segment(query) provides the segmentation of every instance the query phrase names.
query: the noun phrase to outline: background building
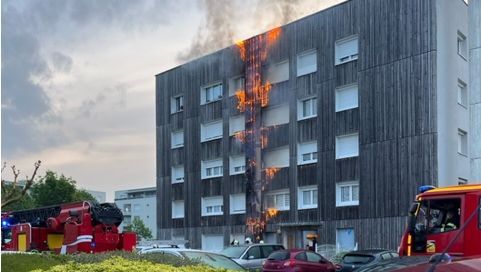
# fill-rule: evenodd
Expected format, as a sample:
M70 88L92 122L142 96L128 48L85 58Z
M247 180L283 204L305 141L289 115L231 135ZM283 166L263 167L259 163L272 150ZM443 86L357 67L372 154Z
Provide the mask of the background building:
M135 217L139 217L144 223L151 231L154 239L156 238L157 231L156 214L156 187L150 187L148 188L131 189L129 190L115 191L115 203L122 211L124 215L124 220L120 226L121 230L125 226L130 224Z
M320 244L334 244L343 249L378 247L396 249L405 225L407 212L419 186L425 184L444 186L468 182L470 178L479 176L471 165L478 163L470 147L480 147L479 137L470 137L472 127L479 127L479 117L469 116L475 106L469 97L469 86L473 80L479 85L478 73L469 78L469 55L479 51L469 50L468 7L465 1L423 0L395 1L351 0L281 27L280 36L269 50L267 59L262 63L263 79L273 83L268 105L260 111L268 142L262 150L262 169L274 168L279 170L266 187L263 198L264 207L276 208L280 212L268 222L265 241L279 242L289 247L305 247L307 233L318 233ZM246 159L244 145L233 136L238 132L245 130L246 119L237 107L236 90L244 85L245 68L238 46L233 46L156 75L156 96L158 219L158 239L188 239L192 247L213 250L220 249L234 239L243 240L246 220Z

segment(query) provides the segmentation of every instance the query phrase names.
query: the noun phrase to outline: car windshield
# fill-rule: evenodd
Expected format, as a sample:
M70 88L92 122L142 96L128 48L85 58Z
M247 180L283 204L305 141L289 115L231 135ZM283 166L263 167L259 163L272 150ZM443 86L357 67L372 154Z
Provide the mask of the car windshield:
M348 254L343 257L343 263L350 264L365 264L370 262L375 259L374 258L373 256L365 255L354 255Z
M235 246L231 247L228 247L221 251L220 254L227 256L227 257L236 259L240 258L247 248L246 246Z
M184 251L180 253L187 258L191 259L192 260L197 260L205 264L215 268L219 268L237 270L244 270L243 267L238 264L230 259L224 256L217 254L203 252L189 251Z
M276 251L278 252L274 252L269 255L268 260L279 261L285 260L289 259L290 255L291 254L287 251Z

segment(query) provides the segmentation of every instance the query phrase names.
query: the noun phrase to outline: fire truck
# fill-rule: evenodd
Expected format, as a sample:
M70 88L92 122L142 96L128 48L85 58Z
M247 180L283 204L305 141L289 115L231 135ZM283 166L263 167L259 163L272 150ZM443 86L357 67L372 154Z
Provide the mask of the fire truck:
M121 250L132 251L136 244L136 234L132 232L119 233L118 227L123 220L123 215L120 209L113 203L99 203L87 201L78 202L25 210L2 213L1 225L2 235L1 250L12 251L50 251L62 254L81 252L92 253L115 250Z
M481 255L481 184L476 184L472 185L463 185L440 188L436 188L432 186L420 186L419 193L409 212L409 217L407 227L400 244L399 253L401 256L424 255L429 255L445 252L452 256L468 256Z

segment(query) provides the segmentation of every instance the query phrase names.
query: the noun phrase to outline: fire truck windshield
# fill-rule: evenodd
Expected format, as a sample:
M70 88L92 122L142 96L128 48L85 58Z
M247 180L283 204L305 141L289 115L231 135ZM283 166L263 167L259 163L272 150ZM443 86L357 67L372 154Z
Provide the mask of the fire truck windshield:
M423 200L418 204L417 213L414 213L415 215L414 233L441 233L455 230L460 228L461 200L460 198L448 198L446 199L427 199Z
M10 243L12 239L12 232L10 228L2 228L1 233L2 245L7 244L5 243Z

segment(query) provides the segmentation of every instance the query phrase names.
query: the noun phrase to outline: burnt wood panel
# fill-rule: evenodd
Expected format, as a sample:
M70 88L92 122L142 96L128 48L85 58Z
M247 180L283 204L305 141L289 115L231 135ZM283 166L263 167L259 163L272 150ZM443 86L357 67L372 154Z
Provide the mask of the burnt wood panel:
M289 137L287 137L289 130L289 124L281 124L283 125L272 126L265 128L263 134L267 139L267 146L264 148L265 150L270 149L274 149L280 147L285 146L289 144Z
M222 195L221 186L222 180L221 176L217 178L204 179L201 181L202 185L202 197L206 197L217 196Z
M218 140L213 140L201 143L201 160L213 160L222 157L222 139L216 139Z
M317 163L313 163L311 164L301 165L297 166L297 174L298 186L301 187L301 186L314 185L318 184L317 169L318 168Z
M272 179L269 179L265 177L265 173L263 173L263 179L264 181L265 179L268 184L266 187L268 191L283 189L289 188L289 169L290 168L286 167L284 168L280 168L279 170Z
M174 183L176 184L172 184L172 200L183 200L184 198L184 183Z
M244 154L245 152L244 147L245 145L241 141L237 139L233 136L229 137L229 154L233 155L237 155Z
M359 131L359 108L355 108L355 109L346 110L344 111L336 112L336 136L343 135L345 135L355 133Z

